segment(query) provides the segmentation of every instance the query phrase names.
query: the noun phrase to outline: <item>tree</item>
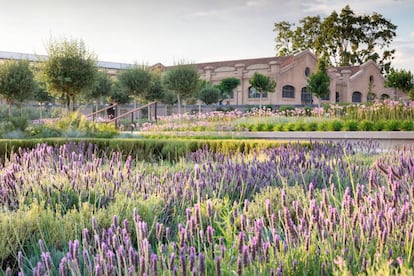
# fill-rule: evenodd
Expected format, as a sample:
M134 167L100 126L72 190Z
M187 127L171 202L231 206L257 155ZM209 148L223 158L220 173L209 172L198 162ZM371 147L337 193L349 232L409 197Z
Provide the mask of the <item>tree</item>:
M239 84L240 86L240 79L229 77L230 78L225 78L221 80L217 87L221 92L221 94L220 101L232 97L234 90Z
M210 105L211 104L216 103L220 100L221 96L221 91L216 87L212 85L208 85L204 87L199 91L198 99L205 103L206 105Z
M135 65L134 67L126 69L119 74L118 80L123 90L128 94L135 97L137 100L142 101L145 99L145 95L150 86L151 82L151 76L149 70L144 66Z
M277 34L275 39L277 54L281 56L293 54L306 49L313 50L318 57L325 56L329 58L329 63L334 66L341 66L358 65L370 60L377 62L383 72L389 72L391 63L395 50L389 48L396 34L396 26L376 12L371 15L356 15L348 5L343 8L339 14L335 10L327 17L322 19L318 16L309 16L300 20L298 26L294 24L284 21L275 23L274 30Z
M198 89L199 81L199 74L197 69L195 66L187 64L180 64L175 66L169 70L165 72L162 82L165 88L175 93L177 97L179 113L181 114L181 101L194 96Z
M330 90L329 92L330 79L328 73L327 75L326 66L326 62L324 58L320 58L318 64L318 68L317 72L314 73L309 76L307 83L307 89L311 94L315 96L320 100L324 97L328 95L329 95Z
M90 89L89 88L86 94L86 98L89 99L94 100L96 104L96 110L98 110L99 100L102 97L108 96L111 94L112 86L112 82L110 78L105 72L99 71L98 71L96 75L94 83Z
M38 102L40 103L40 119L42 119L42 111L44 104L48 102L52 102L54 99L54 97L47 91L44 83L39 83L36 90L34 92L33 99Z
M265 92L274 92L275 86L276 88L276 83L275 81L270 79L270 77L263 75L257 72L255 72L253 76L249 81L252 87L256 89L256 91L260 94L259 105L260 110L262 107L261 102L262 98L262 94Z
M87 50L83 41L81 40L70 40L64 39L61 41L50 41L47 47L48 58L44 63L43 70L44 80L48 86L48 90L56 94L61 98L67 99L67 104L69 111L73 111L73 104L75 96L80 94L93 85L97 69L97 59L94 53Z
M33 92L37 90L37 85L34 79L34 75L29 66L29 62L24 60L18 61L7 61L0 65L0 93L6 101L8 105L9 109L9 114L11 117L11 104L21 103L28 99L33 98Z
M116 82L113 82L111 92L109 96L109 100L112 102L115 102L119 104L126 104L131 102L132 100L130 94L127 94L118 81L114 81Z
M386 82L386 86L401 90L404 93L409 93L409 97L412 98L413 95L410 93L413 89L414 87L414 83L413 74L409 71L407 71L402 69L400 70L391 70L391 72L388 76Z
M162 85L161 76L160 72L156 71L150 73L150 84L145 95L145 100L150 101L162 101L165 92L163 87Z

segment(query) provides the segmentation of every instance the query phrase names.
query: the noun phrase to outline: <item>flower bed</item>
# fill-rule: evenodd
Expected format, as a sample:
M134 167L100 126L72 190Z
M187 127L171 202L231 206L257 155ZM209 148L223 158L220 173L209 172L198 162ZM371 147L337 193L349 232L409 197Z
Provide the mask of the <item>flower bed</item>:
M412 206L414 199L412 148L407 147L381 155L374 153L375 144L325 144L313 143L305 148L297 143L245 153L227 154L204 149L188 154L180 161L173 164L140 162L129 156L125 161L119 152L106 153L89 145L71 143L56 147L40 145L30 151L22 149L5 161L1 168L0 259L5 272L41 275L45 273L65 275L76 274L120 275L124 274L169 275L180 274L213 275L331 274L396 274L411 275L413 271L414 218Z
M274 111L269 109L254 109L245 113L238 111L223 112L219 111L189 115L190 114L168 116L160 117L156 123L144 123L139 130L144 131L258 131L358 131L380 131L384 130L391 131L410 131L414 130L414 102L406 103L395 101L383 100L385 101L376 101L368 105L357 104L347 105L327 105L322 108L314 107L296 108L292 107L282 108Z

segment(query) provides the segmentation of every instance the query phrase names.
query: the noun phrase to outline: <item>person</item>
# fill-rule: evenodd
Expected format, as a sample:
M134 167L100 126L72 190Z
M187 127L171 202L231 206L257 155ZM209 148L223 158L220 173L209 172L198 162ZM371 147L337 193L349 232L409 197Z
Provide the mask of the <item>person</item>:
M111 107L107 109L107 115L109 119L113 119L115 116L115 112L116 112L115 108L115 104L114 101L111 105Z

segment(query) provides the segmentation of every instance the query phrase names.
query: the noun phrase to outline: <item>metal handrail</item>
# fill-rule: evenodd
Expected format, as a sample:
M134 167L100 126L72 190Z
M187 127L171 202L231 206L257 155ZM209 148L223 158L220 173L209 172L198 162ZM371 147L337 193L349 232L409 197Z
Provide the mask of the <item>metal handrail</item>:
M110 106L105 107L99 110L89 114L86 116L87 118L93 116L97 115L98 114L103 111L105 111L111 108L113 108L119 105L116 103Z
M151 106L155 105L156 108L157 102L158 101L154 101L154 102L149 103L142 106L136 108L120 115L116 117L106 121L103 123L110 123L115 122L115 125L117 125L117 121L127 116L143 109ZM155 111L154 115L156 121L157 120L156 109L155 107Z

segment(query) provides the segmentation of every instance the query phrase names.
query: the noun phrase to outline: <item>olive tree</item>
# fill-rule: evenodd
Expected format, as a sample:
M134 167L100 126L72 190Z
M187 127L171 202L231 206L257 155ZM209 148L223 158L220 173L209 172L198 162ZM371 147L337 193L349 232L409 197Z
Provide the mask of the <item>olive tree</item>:
M145 99L145 96L151 84L151 75L149 71L145 66L136 65L131 68L129 68L121 72L118 77L118 81L125 93L131 96L134 96L137 100L142 101Z
M112 89L112 82L110 78L105 72L99 71L96 76L94 83L91 88L87 90L86 97L89 100L94 100L96 104L96 110L98 110L99 100L100 98L111 95L110 94Z
M240 79L231 77L229 77L221 80L217 87L221 92L221 97L220 99L221 101L230 97L232 97L234 90L239 84L240 86Z
M29 62L24 60L17 61L7 61L0 65L0 94L6 101L8 105L9 109L9 115L11 115L11 108L12 104L18 104L23 102L28 99L33 98L34 93L37 88L37 84L34 79L34 75L31 69L30 70Z
M39 83L39 84L36 90L34 91L33 98L35 101L39 102L40 106L39 115L40 113L40 119L42 119L43 115L42 113L43 107L45 103L54 101L54 98L47 90L44 83Z
M220 100L221 96L221 91L216 87L212 85L206 85L206 86L202 88L199 92L198 99L205 103L206 105L210 105L211 104L216 103Z
M97 71L97 59L94 53L87 50L83 40L72 40L64 39L61 41L55 41L51 40L47 46L48 59L44 62L43 71L44 80L48 87L48 90L52 92L61 98L66 99L68 108L71 112L73 108L74 97L85 91L93 85Z
M184 64L180 64L166 71L163 77L163 84L166 89L171 91L175 93L177 98L178 104L178 110L181 115L181 101L185 99L189 98L195 95L198 90L199 84L199 74L197 69L194 65Z
M276 86L276 82L275 81L270 79L270 77L263 75L257 72L255 72L253 76L249 81L249 82L254 89L258 92L260 96L259 103L259 107L261 110L262 106L262 94L265 93L274 92Z

